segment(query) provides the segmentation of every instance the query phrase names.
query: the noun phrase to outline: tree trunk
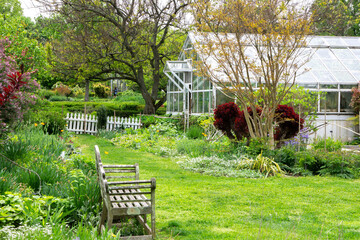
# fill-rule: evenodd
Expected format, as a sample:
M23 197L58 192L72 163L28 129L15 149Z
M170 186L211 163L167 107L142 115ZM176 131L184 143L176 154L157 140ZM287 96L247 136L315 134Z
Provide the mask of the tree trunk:
M156 110L155 106L155 102L147 90L144 80L143 69L144 68L140 67L137 70L137 83L139 87L141 93L145 101L144 115L145 114L155 114Z
M85 94L84 101L87 102L89 101L89 90L90 80L86 79L85 82Z

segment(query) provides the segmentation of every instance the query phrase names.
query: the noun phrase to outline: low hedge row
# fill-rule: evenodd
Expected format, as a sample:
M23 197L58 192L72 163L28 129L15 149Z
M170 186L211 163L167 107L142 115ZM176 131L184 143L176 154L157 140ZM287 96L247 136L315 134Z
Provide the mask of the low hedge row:
M85 106L86 103L86 109L87 113L91 113L96 111L101 105L105 106L108 112L108 115L113 116L115 111L115 115L119 117L127 117L139 114L143 112L145 106L136 102L85 102L77 102L67 101L51 102L45 101L40 109L43 111L51 111L62 112L64 115L69 112L84 112ZM161 115L165 114L166 110L163 106L162 108L158 109L157 114Z

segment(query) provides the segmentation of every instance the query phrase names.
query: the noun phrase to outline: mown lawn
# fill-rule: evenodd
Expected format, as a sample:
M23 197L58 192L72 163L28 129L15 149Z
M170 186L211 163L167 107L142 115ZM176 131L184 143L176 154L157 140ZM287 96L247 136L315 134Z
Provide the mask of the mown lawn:
M276 177L264 179L254 179L215 177L203 175L186 171L178 167L175 159L161 157L114 146L106 140L92 136L77 136L74 143L81 147L83 153L89 156L94 156L94 144L99 145L103 162L108 163L128 164L139 163L140 167L140 179L155 177L157 181L156 197L156 214L158 239L282 239L360 239L360 180L349 180L331 177Z

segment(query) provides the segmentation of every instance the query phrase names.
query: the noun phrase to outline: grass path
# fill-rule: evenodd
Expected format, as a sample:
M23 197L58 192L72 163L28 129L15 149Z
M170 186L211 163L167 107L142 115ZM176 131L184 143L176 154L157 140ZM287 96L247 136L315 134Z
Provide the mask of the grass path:
M263 179L253 179L218 177L207 176L186 171L178 167L174 159L161 157L146 153L135 151L114 146L106 140L92 136L77 136L75 142L85 155L93 157L95 144L99 145L103 162L108 163L129 164L140 163L140 179L146 179L154 176L157 180L156 205L157 234L159 239L186 239L190 240L199 239L295 239L360 239L360 180L348 180L330 177L283 177Z

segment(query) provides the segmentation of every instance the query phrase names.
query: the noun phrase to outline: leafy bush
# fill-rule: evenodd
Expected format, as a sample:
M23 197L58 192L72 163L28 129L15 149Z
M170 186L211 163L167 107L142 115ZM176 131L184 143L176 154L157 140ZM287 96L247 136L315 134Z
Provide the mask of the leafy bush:
M253 138L255 139L250 139L248 147L246 147L246 153L251 156L257 156L262 153L264 153L266 156L270 150L270 147L268 143L267 139L259 138Z
M19 225L28 223L31 225L38 224L42 224L47 217L55 212L58 207L66 202L66 200L61 199L50 196L44 196L42 197L33 195L29 197L24 197L18 193L7 192L3 195L0 195L0 226L10 225L11 226L18 227ZM67 216L64 213L63 216Z
M293 146L285 146L276 151L274 155L275 159L275 161L279 164L282 169L287 171L288 172L292 172L292 169L295 165L297 161L296 158L296 152Z
M61 83L61 84L54 89L57 94L61 96L64 96L69 97L72 93L72 89L68 86L64 84Z
M332 152L336 151L341 150L342 146L343 148L343 142L342 144L341 140L336 140L330 137L326 139L326 150ZM325 148L325 139L317 139L310 145L312 146L314 150L324 150Z
M145 104L145 102L143 98L141 93L136 92L129 90L123 92L119 92L117 97L113 99L113 101L118 102L136 102L141 104Z
M74 88L73 86L72 93L74 97L83 97L84 95L84 89L80 87L78 86L80 85L76 85Z
M106 128L107 118L107 110L105 106L103 105L101 105L97 110L97 127L98 129L102 129Z
M38 95L40 98L44 98L48 100L52 97L56 95L55 94L53 91L44 89L39 89L38 94Z
M186 137L190 139L202 139L205 135L204 131L203 130L200 126L194 125L192 125L186 132Z
M66 101L69 99L65 96L59 95L52 95L54 96L49 96L51 97L47 100L52 101Z
M41 113L32 120L36 121L36 125L40 126L41 124L44 132L50 134L61 134L62 132L65 128L66 122L63 115L62 116L61 112L57 112L53 111L54 112L39 112Z
M93 86L92 86L96 96L100 98L104 98L108 97L110 92L110 88L104 85L105 84L98 83L94 83Z

